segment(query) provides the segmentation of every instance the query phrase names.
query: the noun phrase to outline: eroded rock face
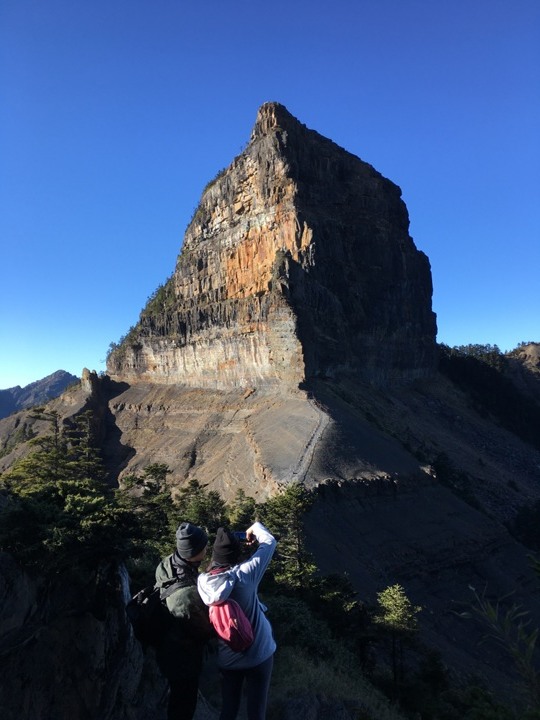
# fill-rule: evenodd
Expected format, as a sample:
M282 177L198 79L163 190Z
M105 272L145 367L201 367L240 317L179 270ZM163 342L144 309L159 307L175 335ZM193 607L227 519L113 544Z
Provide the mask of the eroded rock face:
M141 720L151 717L157 720L164 720L166 711L164 703L166 684L150 654L145 655L134 637L124 609L127 598L127 578L124 571L109 568L99 574L99 583L92 573L78 584L66 576L54 582L49 578L29 577L8 553L0 553L0 657L3 662L3 681L0 685L0 704L3 720L59 720L63 718L86 718L98 720Z
M431 307L432 285L428 258L417 250L408 233L408 214L399 188L358 158L298 122L282 105L270 103L261 106L248 148L206 188L188 229L174 275L144 309L138 325L108 359L108 373L117 378L220 388L279 383L295 386L308 379L352 372L373 383L428 375L434 366L436 326Z

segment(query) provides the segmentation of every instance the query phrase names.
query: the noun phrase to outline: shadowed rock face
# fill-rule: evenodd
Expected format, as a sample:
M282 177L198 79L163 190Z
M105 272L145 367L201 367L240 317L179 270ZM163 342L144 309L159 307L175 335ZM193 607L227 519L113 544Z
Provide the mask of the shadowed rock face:
M188 228L174 274L143 311L138 325L108 359L108 374L133 382L138 380L216 388L281 383L295 386L314 377L329 377L352 372L373 383L430 375L434 364L436 325L431 306L432 285L428 259L417 250L408 233L408 214L399 188L358 158L298 122L283 106L270 102L260 108L248 148L204 190L199 206Z
M125 604L128 598L127 575L124 569L103 565L98 572L86 570L72 577L64 571L62 575L41 577L35 573L28 575L8 553L0 552L0 656L3 662L2 682L0 686L0 704L3 720L27 720L73 718L104 720L164 720L166 713L163 700L166 696L166 684L150 656L145 654L134 636L125 612Z

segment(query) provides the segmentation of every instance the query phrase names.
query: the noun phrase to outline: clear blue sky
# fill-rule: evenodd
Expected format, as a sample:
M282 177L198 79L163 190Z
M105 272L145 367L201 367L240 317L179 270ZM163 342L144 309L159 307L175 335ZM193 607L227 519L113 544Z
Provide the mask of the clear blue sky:
M272 99L283 103L302 122L346 148L401 186L409 212L414 243L430 257L440 341L451 345L480 342L511 350L519 341L540 340L540 4L537 0L281 0L205 0L4 0L0 6L0 223L1 249L0 388L25 385L61 368L78 375L84 367L101 371L110 341L117 341L137 320L148 296L172 274L185 230L205 184L237 155L248 139L259 105Z

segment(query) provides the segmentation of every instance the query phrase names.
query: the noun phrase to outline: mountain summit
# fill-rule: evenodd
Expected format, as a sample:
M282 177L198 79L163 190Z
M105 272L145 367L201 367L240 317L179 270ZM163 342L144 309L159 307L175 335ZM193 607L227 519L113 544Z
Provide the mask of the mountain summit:
M79 381L77 377L63 370L59 370L24 387L16 386L8 389L0 390L0 419L20 410L42 404L46 403L50 400L58 396L70 385Z
M351 374L376 383L427 376L434 368L436 325L431 306L432 287L429 260L415 246L408 232L409 217L399 188L362 160L300 123L281 104L269 102L260 108L249 144L239 156L206 187L187 231L173 276L155 294L141 314L138 324L108 358L108 374L132 382L182 383L189 386L221 388L283 383L295 386L314 378Z

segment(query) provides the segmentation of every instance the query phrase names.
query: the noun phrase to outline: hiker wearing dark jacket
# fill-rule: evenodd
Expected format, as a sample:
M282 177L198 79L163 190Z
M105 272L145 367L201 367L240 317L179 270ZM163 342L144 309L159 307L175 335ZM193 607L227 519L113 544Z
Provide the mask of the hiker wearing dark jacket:
M169 630L162 641L156 646L156 660L161 671L169 681L170 689L168 708L168 720L192 720L196 708L200 673L202 668L204 649L207 641L214 634L208 619L208 612L197 591L198 568L205 555L208 539L204 530L190 523L181 523L176 533L177 548L175 552L162 560L156 570L156 584L161 587L170 579L175 578L180 581L180 587L166 598L165 602L172 617Z
M246 532L247 543L258 541L258 548L249 559L240 562L241 546L234 534L224 528L219 528L213 548L210 572L199 575L198 588L204 603L209 606L231 598L239 604L250 622L254 633L253 643L243 652L234 652L223 639L218 639L218 664L221 676L222 696L222 707L220 720L235 720L239 709L243 683L246 685L248 720L265 720L267 699L273 664L273 658L276 647L271 626L265 614L265 609L258 597L258 586L273 555L276 545L275 539L261 523L256 522Z

